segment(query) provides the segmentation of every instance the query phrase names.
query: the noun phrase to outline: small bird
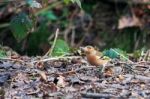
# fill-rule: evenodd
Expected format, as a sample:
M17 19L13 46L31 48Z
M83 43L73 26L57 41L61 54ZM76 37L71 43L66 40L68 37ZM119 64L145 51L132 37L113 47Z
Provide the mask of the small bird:
M81 47L81 49L85 54L89 63L92 65L99 66L103 66L107 64L109 60L105 60L101 58L102 54L103 53L98 52L94 47L90 46L85 46L87 47Z

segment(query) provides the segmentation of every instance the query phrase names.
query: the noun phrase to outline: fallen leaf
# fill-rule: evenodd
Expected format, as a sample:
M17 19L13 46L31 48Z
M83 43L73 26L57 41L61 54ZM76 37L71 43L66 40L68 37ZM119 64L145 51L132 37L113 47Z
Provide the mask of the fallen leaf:
M142 23L140 19L133 15L134 16L122 16L119 20L118 25L118 29L121 29L129 27L141 27L142 25Z
M46 72L40 71L39 73L41 77L41 79L47 82L47 77L45 73Z
M113 72L111 68L109 68L105 69L105 71L104 76L107 77L111 77L113 74Z
M118 75L118 77L120 81L124 80L124 76L122 75Z
M44 63L39 61L39 62L36 63L36 65L39 69L43 69L44 67Z
M57 86L60 87L64 88L66 84L65 79L63 76L60 76L56 79L58 79Z

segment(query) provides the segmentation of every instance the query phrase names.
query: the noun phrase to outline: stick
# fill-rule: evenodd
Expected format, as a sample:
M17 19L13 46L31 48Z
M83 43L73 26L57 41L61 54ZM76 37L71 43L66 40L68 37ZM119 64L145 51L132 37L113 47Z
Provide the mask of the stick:
M50 57L52 53L56 43L56 41L58 37L59 30L58 27L55 33L55 36L54 41L52 46L48 51L43 57L49 56L48 55L48 53Z
M81 93L82 97L87 98L104 98L107 99L105 98L109 99L114 97L114 96L110 94L98 93Z
M75 70L77 72L83 69L96 68L98 67L95 66L84 66Z
M78 56L74 56L66 57L68 56L62 57L63 56L59 57L53 57L40 60L34 61L32 63L40 62L44 62L49 61L62 59L69 59L80 58L82 58Z
M13 61L24 62L23 60L17 59L8 58L6 57L7 58L0 57L0 60L8 60Z

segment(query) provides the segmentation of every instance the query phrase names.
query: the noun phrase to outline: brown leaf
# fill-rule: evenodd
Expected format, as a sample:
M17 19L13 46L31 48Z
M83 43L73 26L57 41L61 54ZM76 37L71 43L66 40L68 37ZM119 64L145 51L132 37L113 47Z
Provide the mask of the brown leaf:
M113 74L113 72L111 68L106 68L105 71L104 76L107 77L111 77Z
M44 67L44 63L39 61L39 62L36 63L36 65L39 69L43 69Z
M47 77L45 73L46 72L40 71L39 73L41 77L41 79L47 82Z
M58 79L57 86L60 87L64 88L66 84L65 79L63 76L60 76L56 79Z
M118 25L118 29L121 29L129 27L141 27L142 25L142 24L141 20L134 15L132 16L122 16L119 20Z
M124 80L124 76L122 75L118 75L118 77L120 81Z

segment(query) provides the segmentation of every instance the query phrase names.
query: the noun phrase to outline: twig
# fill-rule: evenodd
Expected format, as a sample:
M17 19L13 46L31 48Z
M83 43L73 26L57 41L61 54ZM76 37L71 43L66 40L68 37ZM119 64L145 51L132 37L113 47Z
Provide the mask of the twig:
M56 41L58 37L59 29L57 28L55 35L54 41L49 53L50 57L52 53L56 43Z
M141 75L135 75L135 78L141 80L139 81L143 81L150 82L150 77L145 76Z
M33 63L40 62L44 62L49 61L62 59L69 59L80 58L82 57L76 56L72 56L66 57L68 56L62 57L63 56L59 57L53 57L40 60L34 61L31 62Z
M84 66L75 70L77 72L83 69L96 68L98 67L95 66Z
M40 90L41 89L37 87L35 91L28 92L27 95L30 95L38 93Z
M150 50L148 50L144 56L143 60L146 61L148 60L148 57L150 57L149 54L150 56Z
M45 57L49 54L50 57L52 53L55 46L58 35L59 31L58 27L55 34L55 36L54 41L52 46L44 56Z
M8 60L13 61L24 62L23 60L17 59L8 58L6 57L7 58L0 57L0 60Z
M0 28L4 28L9 26L11 24L7 23L2 23L4 24L0 24Z
M71 42L71 46L72 46L76 45L74 44L75 40L75 29L72 29Z
M13 60L11 58L5 57L0 57L0 60Z
M81 93L82 97L87 98L107 98L108 99L116 97L110 94L98 93Z
M105 70L105 68L107 63L105 64L103 64L101 72L102 74Z

